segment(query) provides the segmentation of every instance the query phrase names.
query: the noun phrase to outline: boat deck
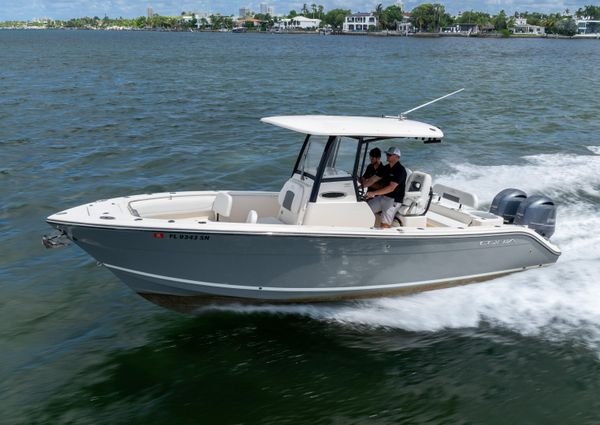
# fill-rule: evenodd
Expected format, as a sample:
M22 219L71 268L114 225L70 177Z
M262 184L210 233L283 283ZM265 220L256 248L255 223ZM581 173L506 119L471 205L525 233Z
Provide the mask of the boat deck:
M188 192L161 194L152 194L144 196L137 196L127 200L127 210L134 216L139 218L172 221L242 223L249 222L249 214L251 210L257 214L255 223L264 224L289 224L277 218L279 206L276 192L241 192L227 191L231 204L225 207L225 211L220 211L219 206L215 207L217 198L221 192ZM499 226L503 224L502 218L487 212L477 210L439 198L432 202L425 216L397 216L394 227L434 228L464 228L472 226ZM373 220L361 226L354 226L367 228L378 227L378 214ZM348 209L353 205L347 204ZM101 209L107 209L104 205Z

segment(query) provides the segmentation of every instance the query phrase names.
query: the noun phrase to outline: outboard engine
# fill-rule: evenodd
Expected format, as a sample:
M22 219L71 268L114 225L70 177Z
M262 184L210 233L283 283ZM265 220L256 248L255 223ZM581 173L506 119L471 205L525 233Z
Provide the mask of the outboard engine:
M557 209L553 201L548 197L540 195L535 195L523 200L520 204L514 219L514 224L523 225L527 226L535 231L542 236L548 239L552 236L555 230L556 210Z
M509 188L501 191L495 196L490 207L490 213L503 217L505 223L513 223L519 206L527 197L527 194L521 190L513 188Z

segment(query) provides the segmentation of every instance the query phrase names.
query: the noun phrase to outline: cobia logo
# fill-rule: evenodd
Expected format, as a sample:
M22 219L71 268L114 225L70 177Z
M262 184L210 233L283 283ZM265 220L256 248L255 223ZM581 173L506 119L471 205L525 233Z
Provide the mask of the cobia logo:
M515 239L497 239L495 240L488 240L480 241L479 244L481 246L503 246L510 245L515 243Z

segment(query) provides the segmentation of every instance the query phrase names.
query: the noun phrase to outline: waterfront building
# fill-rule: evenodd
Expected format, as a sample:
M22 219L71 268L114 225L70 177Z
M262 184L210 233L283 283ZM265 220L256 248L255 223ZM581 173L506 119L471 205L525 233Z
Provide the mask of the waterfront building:
M415 32L415 28L412 23L410 19L412 14L406 13L403 14L403 19L400 21L396 21L396 31L404 35L407 35Z
M585 18L576 20L577 30L577 36L582 37L600 37L600 20L593 20L587 17Z
M404 21L400 22L396 22L396 31L402 34L406 35L415 32L415 28L414 27L410 21Z
M461 35L472 35L477 34L482 31L478 24L468 23L462 23L451 26L441 28L441 32L445 33L449 33Z
M274 24L273 29L278 32L294 30L303 30L316 29L320 26L321 20L319 19L315 19L307 18L301 15L299 15L293 18L284 18Z
M199 29L203 28L207 25L212 25L211 16L210 18L211 14L212 13L204 11L200 11L198 12L194 12L194 16L196 17L196 27Z
M33 17L32 22L36 24L40 24L47 25L52 23L53 21L51 18L47 17L41 17L39 18L34 18Z
M515 25L509 28L510 34L521 35L536 35L540 36L545 35L545 27L541 26L531 25L527 24L526 18L516 18Z
M152 7L148 7L147 10L147 17L148 19L153 18L155 14L154 11Z
M181 17L181 21L187 23L187 22L191 22L195 17L195 14L192 12L187 12L183 11Z
M189 12L183 11L181 17L181 22L186 23L192 22L195 18L196 22L195 24L198 29L202 26L202 18L207 22L205 23L210 23L210 13L202 11L203 12L195 12L187 11Z
M267 14L271 16L274 16L274 8L266 3L260 3L260 13L265 15Z
M239 9L239 17L242 18L248 17L254 15L253 11L249 8L245 7L243 7Z
M378 25L377 17L371 12L367 13L360 13L360 12L346 16L343 25L342 31L346 33L357 32L365 32L376 29Z
M238 19L237 22L237 27L249 28L252 27L260 27L262 23L263 22L259 20L254 18L245 18L243 19Z

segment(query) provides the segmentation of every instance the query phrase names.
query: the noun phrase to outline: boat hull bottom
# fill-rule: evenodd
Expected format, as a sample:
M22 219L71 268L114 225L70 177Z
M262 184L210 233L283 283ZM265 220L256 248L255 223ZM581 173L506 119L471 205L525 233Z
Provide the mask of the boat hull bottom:
M258 305L265 304L282 304L321 303L347 301L392 296L404 296L429 291L449 288L488 281L517 272L516 271L498 273L493 275L459 279L441 282L425 284L420 284L412 286L379 290L360 293L323 296L309 296L302 298L249 298L245 297L216 295L208 293L196 293L192 295L178 295L170 293L148 292L136 291L139 296L161 307L183 313L194 313L204 308L217 305L232 304Z

